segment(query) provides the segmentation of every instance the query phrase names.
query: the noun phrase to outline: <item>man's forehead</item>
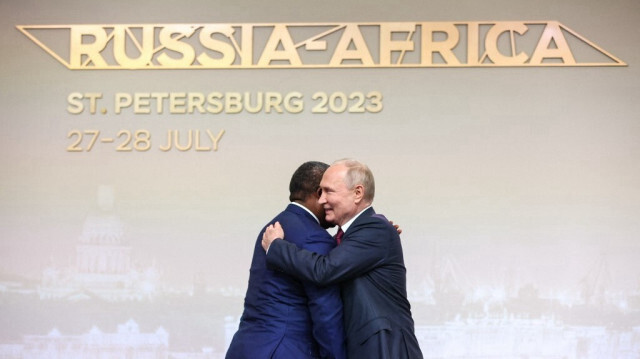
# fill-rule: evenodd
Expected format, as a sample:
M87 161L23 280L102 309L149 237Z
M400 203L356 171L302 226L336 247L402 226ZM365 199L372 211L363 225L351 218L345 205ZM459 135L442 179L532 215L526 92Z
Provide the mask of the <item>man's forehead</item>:
M339 180L341 176L337 173L328 169L323 175L323 176L320 183L321 186L326 186L330 184L330 183L334 183L338 181Z
M336 165L332 165L325 171L325 175L330 174L328 175L337 176L342 176L346 173L347 169L346 165L340 164L334 164Z
M323 175L322 179L323 181L328 180L335 180L341 178L343 175L344 170L345 169L340 166L332 166L327 169Z

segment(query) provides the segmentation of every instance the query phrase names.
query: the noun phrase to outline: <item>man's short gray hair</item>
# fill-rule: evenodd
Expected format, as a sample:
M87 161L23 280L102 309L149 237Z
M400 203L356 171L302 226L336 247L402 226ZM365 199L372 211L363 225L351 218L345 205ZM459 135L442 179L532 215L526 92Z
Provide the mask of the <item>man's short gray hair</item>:
M333 165L342 165L348 168L345 177L345 182L348 188L352 189L359 184L363 186L364 190L364 195L363 199L368 203L372 203L375 195L375 183L373 175L368 166L356 160L350 159L341 159L333 163Z

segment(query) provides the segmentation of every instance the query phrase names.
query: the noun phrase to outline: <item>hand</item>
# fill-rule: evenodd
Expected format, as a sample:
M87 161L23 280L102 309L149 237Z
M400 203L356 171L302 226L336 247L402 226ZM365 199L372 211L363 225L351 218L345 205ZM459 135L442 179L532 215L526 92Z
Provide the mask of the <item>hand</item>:
M267 251L272 242L277 238L284 239L284 232L279 222L275 222L274 224L267 226L263 235L262 242L262 246L265 251Z
M400 229L399 225L395 224L394 223L393 221L389 221L393 227L397 230L398 234L401 234L402 233L402 229Z

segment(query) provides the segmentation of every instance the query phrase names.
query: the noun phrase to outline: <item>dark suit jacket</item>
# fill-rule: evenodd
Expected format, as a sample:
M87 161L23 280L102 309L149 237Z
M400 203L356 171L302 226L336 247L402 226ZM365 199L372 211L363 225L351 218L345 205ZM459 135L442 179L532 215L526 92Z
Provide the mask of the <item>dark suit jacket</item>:
M238 330L235 334L226 355L226 359L263 359L280 358L284 359L323 358L346 359L344 340L343 313L339 287L335 286L319 287L311 283L299 280L289 275L267 269L265 252L261 244L264 227L256 240L243 313ZM335 241L326 230L322 228L310 214L298 206L291 204L269 223L279 221L288 235L287 239L296 248L303 248L316 252L325 254L335 247Z
M423 358L414 331L414 325L406 292L406 270L404 265L402 248L399 236L396 230L383 216L375 214L373 208L369 208L355 220L345 233L341 244L327 255L321 255L301 250L285 241L279 240L273 241L267 254L267 263L285 272L320 285L329 285L340 282L344 307L348 357L356 359L361 358L383 358L388 359ZM291 239L291 234L285 230L285 238Z

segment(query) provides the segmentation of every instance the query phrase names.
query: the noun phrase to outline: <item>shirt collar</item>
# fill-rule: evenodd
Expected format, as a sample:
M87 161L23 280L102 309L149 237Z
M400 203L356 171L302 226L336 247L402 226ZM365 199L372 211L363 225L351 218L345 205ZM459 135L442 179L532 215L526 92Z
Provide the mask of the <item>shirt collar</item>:
M320 223L318 219L309 209L302 205L296 202L291 202L292 205L295 205L303 209L307 212L314 218L317 223Z
M363 212L372 207L371 205L367 207L366 207L355 216L346 223L340 227L343 231L343 232L347 233L346 232L350 226Z

